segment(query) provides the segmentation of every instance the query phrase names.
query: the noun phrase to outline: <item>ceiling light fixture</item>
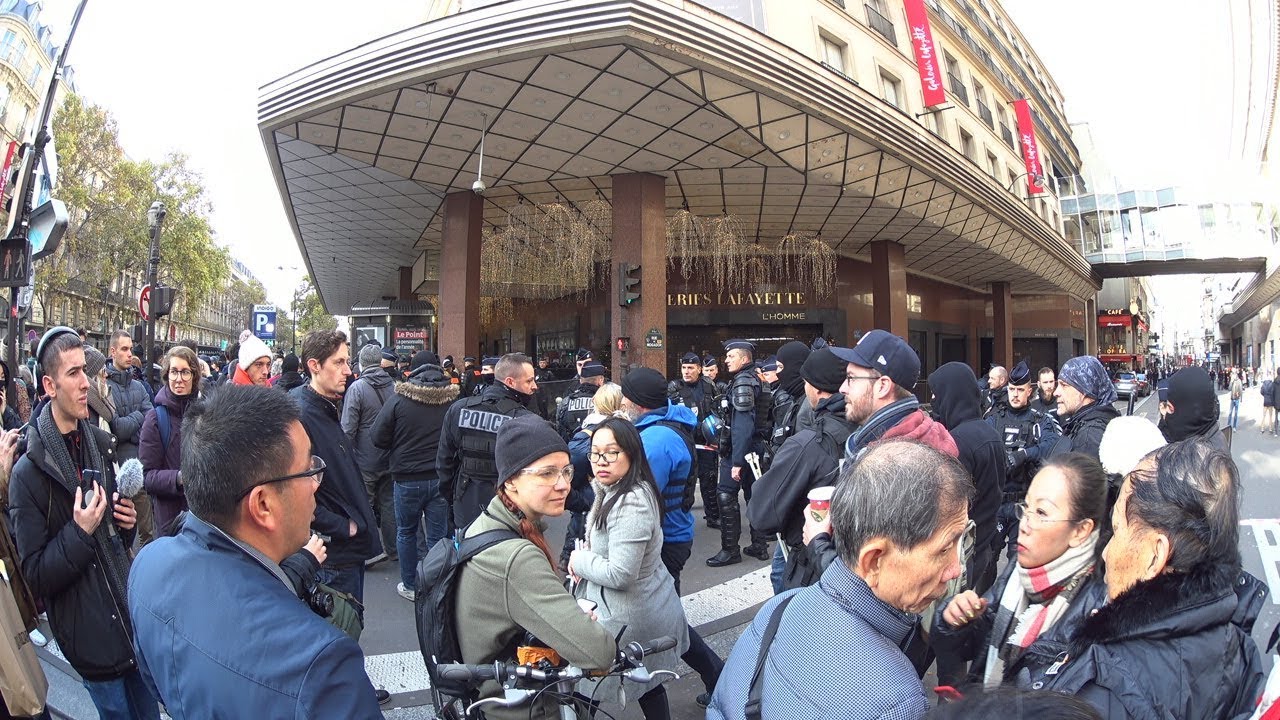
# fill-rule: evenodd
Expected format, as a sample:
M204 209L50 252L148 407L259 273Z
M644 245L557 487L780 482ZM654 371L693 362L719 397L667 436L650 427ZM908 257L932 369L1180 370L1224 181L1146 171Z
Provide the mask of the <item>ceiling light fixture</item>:
M615 97L619 96L621 94L621 90L618 88L611 88L607 91L609 95Z
M472 191L478 195L482 195L488 189L483 180L483 169L484 147L488 124L487 114L482 112L481 115L483 122L481 129L481 137L479 145L479 152L477 168L477 178L472 187Z
M664 113L670 112L671 108L667 105L657 105L655 108L656 111L660 113Z
M783 130L777 134L780 140L787 140L791 135L790 130Z
M556 77L560 80L564 81L569 80L572 76L567 72L561 71L556 73Z
M699 124L700 128L705 130L713 127L712 123L704 121Z

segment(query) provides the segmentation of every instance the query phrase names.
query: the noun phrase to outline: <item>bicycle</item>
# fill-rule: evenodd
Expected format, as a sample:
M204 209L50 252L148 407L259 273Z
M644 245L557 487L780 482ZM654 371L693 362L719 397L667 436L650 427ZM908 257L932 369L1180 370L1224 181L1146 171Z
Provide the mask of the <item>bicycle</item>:
M488 664L438 664L435 668L438 677L473 687L490 680L501 682L504 695L478 699L463 708L460 699L439 706L435 720L465 720L486 706L513 708L528 702L530 719L534 712L537 700L544 695L559 702L562 720L586 720L599 714L611 719L612 715L600 709L593 693L589 698L573 691L582 680L601 680L612 675L644 686L658 678L676 679L679 675L669 670L650 671L642 664L645 656L672 649L676 646L676 640L668 635L643 643L634 641L619 649L614 665L605 670L585 670L576 666L552 667L547 663L528 665L500 661Z

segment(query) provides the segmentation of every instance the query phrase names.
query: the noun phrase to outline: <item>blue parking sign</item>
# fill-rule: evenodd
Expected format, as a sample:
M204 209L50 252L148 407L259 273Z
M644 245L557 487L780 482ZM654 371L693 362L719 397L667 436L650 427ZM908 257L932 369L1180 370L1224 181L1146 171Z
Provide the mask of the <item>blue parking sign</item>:
M276 307L272 305L255 305L252 314L252 331L255 336L265 341L275 339L275 327L277 315Z

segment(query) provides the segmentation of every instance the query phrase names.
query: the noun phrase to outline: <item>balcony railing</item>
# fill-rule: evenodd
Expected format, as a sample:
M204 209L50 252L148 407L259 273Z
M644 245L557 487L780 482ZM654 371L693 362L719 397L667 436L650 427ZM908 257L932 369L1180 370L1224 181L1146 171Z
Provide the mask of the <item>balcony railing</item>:
M1009 126L1002 122L1000 125L1000 134L1004 141L1010 148L1016 152L1018 149L1014 141L1013 135Z
M979 117L986 123L989 128L994 129L994 119L990 108L980 99L977 100Z
M895 30L891 21L877 10L872 4L865 4L868 25L887 39L890 43L896 47L897 43Z
M967 90L960 78L948 71L948 86L952 95L956 97L967 106L969 105Z

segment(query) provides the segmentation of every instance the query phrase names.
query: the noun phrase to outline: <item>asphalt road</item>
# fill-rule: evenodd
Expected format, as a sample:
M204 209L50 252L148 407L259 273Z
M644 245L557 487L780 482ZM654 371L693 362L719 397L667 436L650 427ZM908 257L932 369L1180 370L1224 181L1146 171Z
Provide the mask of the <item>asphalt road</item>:
M1261 648L1280 619L1280 495L1270 485L1280 474L1280 438L1260 433L1261 400L1256 387L1245 392L1238 432L1234 434L1233 455L1240 468L1243 488L1240 545L1245 569L1269 584L1271 591L1270 599L1253 631ZM397 570L388 562L371 569L366 580L367 627L361 640L370 677L395 695L384 715L388 718L430 718L426 676L418 651L411 603L396 595ZM694 551L682 577L683 599L689 621L722 657L727 657L744 625L751 620L760 604L770 596L767 564L744 556L744 563L714 570L703 563L718 550L719 534L704 527L699 506L695 511L699 519ZM51 683L50 703L63 717L92 718L96 716L82 687L66 665L45 648L40 651ZM703 689L697 674L682 666L682 677L668 685L673 718L688 720L705 716L693 700ZM1155 396L1139 400L1134 413L1155 421L1158 415ZM553 520L547 534L554 551L558 550L563 536L565 519ZM626 709L604 706L617 718L642 718L634 701ZM1224 393L1221 404L1224 425L1229 404ZM1124 414L1128 403L1120 402L1116 406Z

